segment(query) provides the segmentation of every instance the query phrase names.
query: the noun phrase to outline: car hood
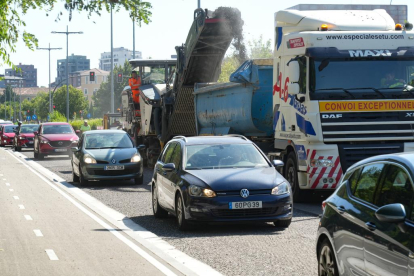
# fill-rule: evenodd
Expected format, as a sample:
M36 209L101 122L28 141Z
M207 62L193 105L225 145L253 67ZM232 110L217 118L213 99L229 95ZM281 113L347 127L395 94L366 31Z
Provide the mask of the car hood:
M134 148L119 148L117 149L84 149L85 153L89 154L97 160L104 161L108 161L109 163L113 163L110 161L115 160L115 164L122 160L129 159L138 151Z
M215 191L226 191L239 190L245 188L250 190L271 189L286 180L278 173L274 167L269 167L267 168L250 168L228 169L216 169L212 170L208 169L204 170L187 170L186 180L191 184L199 184L197 180L200 180L209 186Z
M21 137L30 138L32 138L34 137L34 133L22 133L18 135Z
M15 133L3 133L3 136L7 136L7 137L11 138L15 137Z
M77 135L75 134L41 134L43 135L41 136L50 141L64 141L77 140L79 139Z

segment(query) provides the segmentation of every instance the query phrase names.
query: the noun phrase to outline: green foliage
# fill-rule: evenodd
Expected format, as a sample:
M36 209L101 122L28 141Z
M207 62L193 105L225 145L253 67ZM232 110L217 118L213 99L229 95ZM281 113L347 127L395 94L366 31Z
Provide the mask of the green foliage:
M106 82L101 83L100 87L96 93L93 97L94 107L93 113L95 117L104 117L102 115L111 111L110 103L111 105L111 84L110 86L111 75L109 75ZM114 100L115 112L119 108L121 108L121 94L125 86L128 86L129 77L131 74L132 68L128 61L126 61L123 66L115 66L114 71ZM116 79L118 73L123 73L123 83L118 83Z
M75 111L79 115L79 111L87 109L88 105L88 100L86 100L82 91L73 87L74 86L69 86L69 103L70 101L69 110L69 116L72 117ZM63 114L66 114L66 102L67 92L66 85L61 87L56 90L53 96L53 102L56 107L56 111L58 111ZM48 104L44 105L44 109L48 110Z
M50 122L66 122L67 120L67 119L63 114L58 111L54 111L48 115L50 115Z
M5 102L5 95L7 100L8 101L13 100L13 98L14 96L14 99L18 99L18 97L13 88L9 85L8 85L4 91L6 91L1 94L0 98L0 102L3 103Z
M32 10L38 9L44 11L47 17L53 9L61 7L61 10L56 13L56 21L59 21L61 16L63 15L62 10L66 10L69 14L69 22L72 18L73 12L86 12L89 19L94 14L100 16L102 11L111 11L111 5L116 13L122 8L129 12L129 16L139 25L143 22L147 24L150 22L150 18L152 14L150 10L152 7L150 3L140 0L9 0L5 1L0 1L0 60L16 69L10 59L10 53L16 52L16 45L21 33L23 41L29 49L34 50L38 45L38 39L32 34L23 29L27 26L24 21L24 16Z
M257 39L253 39L248 42L249 50L249 54L246 59L256 59L273 58L273 52L271 46L271 40L263 41L263 37L261 36ZM235 50L235 48L231 48L231 53L226 56L223 61L221 68L221 73L219 77L218 82L229 82L229 78L232 73L246 60L240 57L240 51Z
M98 118L99 119L92 119L88 120L88 124L91 126L91 130L96 130L97 128L97 126L102 126L103 120ZM70 123L75 130L80 130L80 127L83 125L84 121L82 120L74 120L70 122Z
M46 119L44 118L46 118L48 113L49 113L49 97L48 93L44 92L41 92L37 94L37 95L32 101L31 106L32 104L32 109L27 109L31 111L30 113L33 114L34 111L36 111L36 114L38 118Z

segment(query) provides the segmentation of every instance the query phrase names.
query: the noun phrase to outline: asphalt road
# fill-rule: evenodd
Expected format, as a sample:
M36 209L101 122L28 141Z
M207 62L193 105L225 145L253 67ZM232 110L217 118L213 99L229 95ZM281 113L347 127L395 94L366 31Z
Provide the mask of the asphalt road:
M223 225L210 225L197 228L189 232L180 232L176 226L175 218L171 216L165 219L157 219L153 217L151 206L150 182L153 172L149 169L145 169L144 185L138 186L131 181L103 182L93 182L86 187L80 187L78 183L73 184L110 207L122 213L143 227L159 236L169 243L190 256L204 262L225 275L317 275L317 265L315 249L315 239L319 220L317 216L321 211L320 202L309 204L295 204L293 221L289 228L284 230L265 223L257 224ZM43 160L37 162L72 183L70 163L69 157L47 157ZM32 160L33 152L23 148L23 154Z

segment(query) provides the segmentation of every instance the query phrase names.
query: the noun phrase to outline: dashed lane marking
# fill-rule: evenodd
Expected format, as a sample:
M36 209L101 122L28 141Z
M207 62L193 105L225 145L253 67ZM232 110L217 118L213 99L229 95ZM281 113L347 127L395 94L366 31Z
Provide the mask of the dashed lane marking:
M53 251L55 250L49 249L45 249L45 251L47 254L50 260L55 261L59 260L55 252Z
M19 197L17 196L13 196L14 199L19 200Z
M33 230L36 236L39 237L43 237L43 236L42 232L38 229L35 229Z
M9 186L10 186L10 183L7 183L4 185Z
M14 189L9 189L10 192L14 192Z
M19 209L25 209L24 205L18 205Z
M29 220L33 220L31 216L29 215L24 215L25 219L29 221Z

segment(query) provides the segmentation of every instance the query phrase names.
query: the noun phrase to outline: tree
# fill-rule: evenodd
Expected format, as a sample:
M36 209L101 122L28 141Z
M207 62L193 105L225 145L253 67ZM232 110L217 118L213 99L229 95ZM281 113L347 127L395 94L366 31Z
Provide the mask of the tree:
M74 113L79 114L79 111L87 109L88 105L88 101L85 97L82 91L73 87L74 86L69 86L69 116L72 117ZM67 97L66 85L61 87L56 90L53 96L53 102L56 107L56 111L58 111L63 114L66 114L66 95ZM42 108L47 116L48 110L48 106L47 102ZM43 115L42 118L46 118Z
M13 101L13 99L18 99L18 97L16 93L15 93L10 85L8 85L5 89L1 96L0 97L0 103L4 103L5 101L4 97L5 97L6 94L6 98L7 102Z
M43 119L47 117L49 104L49 94L45 92L41 92L37 94L37 96L33 99L32 100L32 109L27 109L30 110L32 115L34 114L34 111L36 111L36 114L38 117Z
M129 86L128 82L130 74L131 74L132 68L128 61L126 61L123 66L115 66L114 71L113 69L114 75L114 98L115 112L119 108L121 108L121 94L125 86ZM102 115L111 111L110 103L111 105L111 90L110 83L111 75L109 75L107 82L101 83L100 87L97 92L93 97L94 107L95 107L94 112L95 117L102 117ZM119 74L117 73L122 73L123 77L122 83L118 83L115 77Z
M28 33L24 28L26 25L23 19L25 15L32 10L39 9L44 11L47 17L52 10L61 8L57 13L56 21L58 21L63 14L62 10L66 10L69 14L69 22L72 18L72 12L76 11L81 12L86 12L89 18L94 14L100 15L103 10L110 11L112 6L115 11L119 11L122 8L129 12L129 16L139 25L143 22L147 24L150 22L150 18L152 14L150 10L152 7L150 3L139 0L49 0L9 0L5 1L0 1L0 60L18 70L10 60L10 53L16 51L16 44L21 33L26 46L33 51L38 45L38 41L34 34Z
M250 49L250 59L257 59L272 58L273 56L273 52L271 46L271 41L270 39L265 42L263 41L263 37L264 36L260 35L259 39L254 39L250 40L248 44Z

